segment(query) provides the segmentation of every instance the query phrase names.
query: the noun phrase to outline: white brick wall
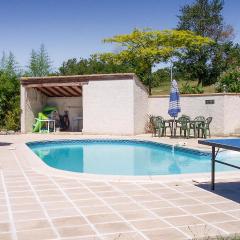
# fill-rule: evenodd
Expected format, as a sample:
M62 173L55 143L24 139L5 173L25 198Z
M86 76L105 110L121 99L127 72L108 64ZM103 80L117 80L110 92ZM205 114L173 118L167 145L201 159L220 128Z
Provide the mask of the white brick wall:
M149 97L145 87L141 84L137 78L130 76L129 81L128 79L120 80L112 80L108 79L104 80L89 80L88 84L83 84L83 97L69 98L48 98L36 90L30 88L26 89L21 86L21 107L22 111L21 122L21 128L22 132L28 132L32 130L32 125L37 114L42 109L45 104L53 105L58 107L61 115L64 110L68 110L71 123L73 118L77 116L83 116L83 132L88 133L99 134L131 135L144 133L145 127L147 120L147 115L159 115L167 119L171 118L168 114L169 96ZM212 135L227 135L235 133L240 133L240 94L204 94L202 95L182 95L180 99L182 112L178 115L186 114L193 118L200 115L207 117L209 116L213 117L211 128ZM214 100L215 104L205 104L205 100Z
M148 93L144 86L141 84L137 81L137 80L133 82L134 84L134 133L136 134L140 134L146 131L145 130L146 123L148 119L147 113L148 111Z
M228 135L233 133L240 132L240 95L233 95L213 94L211 95L200 95L182 96L180 97L181 105L181 112L179 116L183 114L189 115L192 118L201 115L206 117L210 116L214 118L211 124L211 131L213 135ZM165 118L169 119L170 117L168 113L169 96L163 96L159 97L149 97L148 113L152 115L159 115ZM205 100L214 100L216 104L205 104Z
M145 124L147 119L148 97L147 91L139 81L135 79L131 79L127 80L89 81L88 85L83 85L83 132L87 133L102 134L134 135L135 134L144 133Z
M240 96L239 94L237 95L225 95L224 100L225 107L224 110L224 134L226 135L230 133L236 133L240 134Z
M89 83L83 86L83 132L87 133L102 134L126 134L130 135L134 134L134 127L133 112L134 108L133 93L133 80L114 80L112 81L108 80L106 81L89 81Z

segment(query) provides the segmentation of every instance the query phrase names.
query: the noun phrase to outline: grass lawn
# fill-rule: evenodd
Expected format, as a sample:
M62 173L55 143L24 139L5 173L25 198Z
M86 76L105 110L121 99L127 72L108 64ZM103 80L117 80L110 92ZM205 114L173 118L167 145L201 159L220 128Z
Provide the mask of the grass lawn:
M152 95L164 95L169 94L170 88L170 81L164 81L166 82L162 82L159 87L153 88L152 89ZM209 85L211 86L205 86L204 89L204 93L214 93L216 92L215 89L214 85ZM187 82L183 81L179 81L181 82L178 82L180 90L182 86L183 85ZM194 81L193 81L189 83L191 84L189 85L196 86L196 82Z

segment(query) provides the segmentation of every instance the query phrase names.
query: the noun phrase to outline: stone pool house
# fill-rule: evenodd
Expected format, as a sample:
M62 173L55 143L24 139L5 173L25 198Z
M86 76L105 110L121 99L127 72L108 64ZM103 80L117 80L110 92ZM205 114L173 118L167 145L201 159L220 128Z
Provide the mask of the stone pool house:
M21 133L31 132L34 119L44 106L48 105L57 107L60 114L68 111L71 126L76 118L81 118L80 130L84 133L89 134L133 135L145 133L149 115L159 115L167 119L170 118L167 112L168 108L169 96L165 95L161 96L150 96L146 88L134 73L121 73L117 74L106 74L84 75L62 76L38 77L21 77ZM193 118L199 115L213 117L213 121L211 125L211 131L212 135L221 136L235 134L240 134L240 94L230 94L225 93L221 94L181 95L181 114L186 114Z

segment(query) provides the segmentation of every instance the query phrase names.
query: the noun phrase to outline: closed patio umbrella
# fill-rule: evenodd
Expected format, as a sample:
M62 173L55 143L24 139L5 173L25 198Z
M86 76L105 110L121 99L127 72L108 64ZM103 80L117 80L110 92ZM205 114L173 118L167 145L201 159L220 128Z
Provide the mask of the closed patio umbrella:
M173 129L173 133L175 133L176 129L175 119L178 115L179 112L181 112L180 103L180 96L178 87L177 82L176 80L172 80L171 83L170 97L169 101L169 105L168 114L172 117L174 118Z

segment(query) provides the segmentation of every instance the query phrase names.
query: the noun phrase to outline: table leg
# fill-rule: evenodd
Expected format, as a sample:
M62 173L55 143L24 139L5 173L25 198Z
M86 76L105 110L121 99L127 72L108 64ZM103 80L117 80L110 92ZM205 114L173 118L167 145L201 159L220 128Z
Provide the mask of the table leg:
M215 147L212 146L212 157L211 162L212 160L211 173L211 190L214 190L215 188Z
M48 133L50 132L50 123L51 122L47 121L47 125Z
M174 127L173 125L174 132L174 136L175 138L177 134L176 133L177 129L177 125L176 121L173 123Z

